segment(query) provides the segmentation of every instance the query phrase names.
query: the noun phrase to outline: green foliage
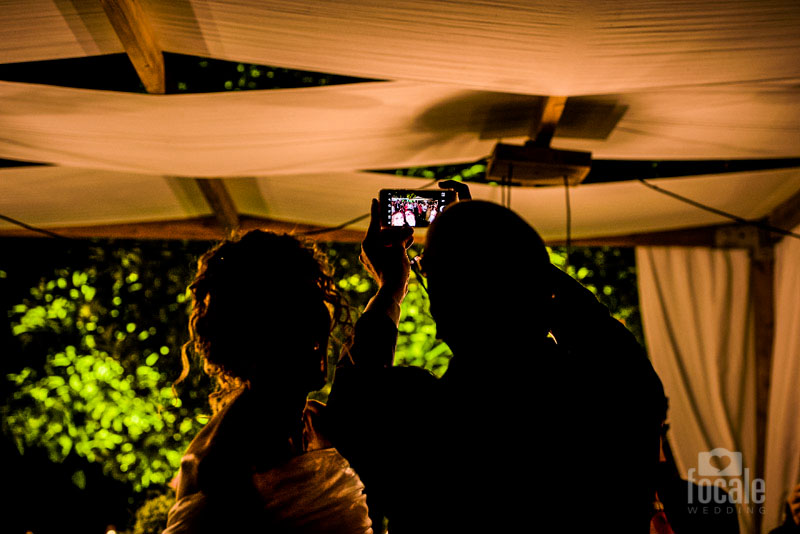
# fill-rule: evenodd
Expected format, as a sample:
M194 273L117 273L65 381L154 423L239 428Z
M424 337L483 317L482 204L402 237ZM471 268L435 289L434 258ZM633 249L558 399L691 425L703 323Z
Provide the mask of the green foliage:
M377 289L375 283L365 272L359 260L360 244L340 243L318 243L318 247L327 257L329 264L332 268L338 288L344 296L349 307L350 320L353 325L361 312ZM351 331L340 328L333 333L328 355L329 383L320 393L311 396L325 403L334 375L334 371L344 347L351 339Z
M145 365L139 366L134 374L127 373L120 363L106 352L84 347L80 354L74 346L66 346L65 351L49 356L40 379L30 367L8 377L18 387L12 398L21 405L6 416L6 423L17 438L20 446L42 445L48 450L51 460L61 462L72 451L92 462L102 462L112 476L131 481L135 491L153 484L165 484L178 468L180 458L179 447L185 443L186 434L195 426L193 420L180 412L180 400L174 399L169 387L160 387L161 375L155 368Z
M176 500L173 495L161 495L145 501L135 514L135 522L132 530L132 534L160 534L166 526L167 518L169 510Z
M412 279L409 284L409 291L403 303L401 310L401 319L398 326L399 334L395 357L395 364L400 365L411 365L424 368L439 376L443 375L446 370L452 354L448 346L436 337L436 325L430 314L428 295L417 279Z
M361 311L378 288L373 280L368 276L360 262L359 257L361 249L360 244L348 243L319 243L318 246L322 252L326 254L328 261L334 272L334 277L337 281L338 288L345 294L348 302L357 315Z
M409 284L409 291L402 306L398 340L394 361L398 365L412 365L425 368L440 376L446 371L447 365L452 354L446 344L435 338L436 329L435 324L428 310L428 296L413 274ZM354 321L378 287L364 270L359 261L360 245L339 244L333 245L322 245L334 269L339 288L344 293L353 309ZM412 256L420 252L418 247L413 247ZM332 357L337 358L338 353L334 353Z
M414 167L394 170L393 173L400 176L404 176L442 180L450 179L460 181L466 180L473 181L485 179L486 165L483 161L478 163L429 167Z
M623 323L634 335L643 347L644 339L639 309L636 270L633 248L601 247L573 247L570 251L568 263L566 247L556 247L549 250L552 263L568 273L595 294L599 301L609 308L612 315Z
M301 71L271 66L232 62L223 60L172 54L166 54L165 58L170 75L167 81L167 90L171 93L188 93L279 89L322 86L369 81L365 79L307 71Z
M28 447L44 447L53 462L62 462L71 454L102 465L105 474L129 483L135 492L167 483L177 471L182 452L203 423L205 392L199 387L194 396L183 395L188 404L173 396L170 386L180 367L178 354L185 335L187 307L186 288L191 262L182 250L175 265L170 247L154 247L150 250L134 247L94 248L86 269L57 269L53 278L41 280L25 301L12 307L10 314L13 335L19 339L23 358L18 370L7 375L13 392L2 407L5 431L12 435L21 453ZM79 471L72 479L80 487L86 483Z

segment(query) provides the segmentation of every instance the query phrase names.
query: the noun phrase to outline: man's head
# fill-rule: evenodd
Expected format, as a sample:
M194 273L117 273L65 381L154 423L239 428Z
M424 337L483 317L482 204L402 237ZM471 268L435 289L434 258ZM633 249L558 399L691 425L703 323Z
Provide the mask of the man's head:
M542 239L532 227L512 211L499 205L482 201L464 201L450 206L438 216L428 232L423 264L427 276L431 302L431 312L436 322L440 337L452 345L461 342L480 342L482 336L488 339L500 333L510 333L524 326L527 334L534 337L546 335L549 328L546 320L548 303L552 294L549 257Z

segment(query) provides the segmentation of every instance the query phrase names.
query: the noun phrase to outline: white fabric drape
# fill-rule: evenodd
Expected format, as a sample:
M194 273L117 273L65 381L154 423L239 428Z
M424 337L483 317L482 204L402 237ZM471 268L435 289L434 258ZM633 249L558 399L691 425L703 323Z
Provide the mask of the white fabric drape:
M403 82L369 83L304 89L162 96L85 90L0 81L0 157L127 172L204 177L250 176L344 171L469 162L488 156L498 140L520 143L529 130L532 113L540 101L539 97L461 90L438 85ZM797 156L800 145L800 87L782 89L766 85L732 91L710 88L694 91L672 91L569 100L564 117L573 105L573 121L556 130L555 147L592 150L594 158L627 158L662 159L780 157ZM596 117L581 118L580 110L607 109L608 105L628 108L607 139L584 139Z
M160 96L74 89L18 83L0 82L0 157L54 163L67 166L198 177L246 176L300 172L329 172L360 169L387 168L472 161L490 154L495 139L481 139L481 132L493 116L494 108L531 109L536 97L456 90L441 86L403 82L357 84L305 89ZM500 137L524 134L529 125L513 119L509 127L502 118L510 115L501 111L498 124L489 124Z
M418 187L430 182L420 179L411 179L372 173L323 173L292 176L261 177L256 179L266 207L252 206L246 213L284 220L306 222L310 224L337 224L363 214L370 198L376 197L378 189L386 187ZM629 182L584 185L570 189L573 237L612 236L727 222L724 218L698 209L653 191L639 183ZM786 170L658 180L653 182L667 189L749 218L762 217L800 188L800 169ZM517 188L512 192L511 206L546 239L564 239L566 223L564 192L562 187ZM469 184L473 198L501 202L501 188L479 184ZM227 180L237 205L246 206L244 195L237 197L236 180ZM366 220L354 228L366 229Z
M77 226L179 219L212 214L199 191L195 193L180 184L177 179L169 179L159 176L58 167L36 166L0 169L0 213L32 225L51 226ZM3 222L1 227L9 227L10 223Z
M195 0L175 2L147 0L165 50L332 72L376 78L433 81L478 89L535 94L573 95L620 92L647 88L736 82L800 76L800 38L796 30L800 23L800 6L792 0L736 0L705 2L681 0L595 2L591 0L454 2L435 0L407 0L386 3L369 0L301 0L288 3L280 0L241 0L234 2Z
M785 237L775 250L775 337L772 366L770 398L768 418L766 461L766 509L764 533L778 525L788 491L800 482L800 240ZM793 231L800 234L800 225Z
M800 77L800 34L800 6L795 0L678 0L597 2L590 0L538 0L474 1L408 0L381 3L370 0L146 0L142 3L164 51L382 79L429 81L485 90L531 94L576 95L610 93L677 86L719 84ZM95 0L3 0L0 4L0 62L26 61L121 51L121 47Z
M570 99L557 129L553 145L559 148L591 151L595 158L622 159L708 159L796 157L800 152L800 85L792 87L783 84L760 83L640 92ZM603 120L603 115L591 119L585 116L572 133L566 128L571 104L579 105L585 101L586 107L582 111L587 114L607 102L627 109L606 139L587 139L585 133L591 120Z
M123 47L107 18L100 2L88 0L0 0L0 63L10 63L79 57L124 52Z
M747 251L672 247L640 247L636 252L642 317L648 352L670 398L671 442L681 474L686 478L690 468L700 468L698 455L720 447L742 453L743 468L753 469L755 457L755 376L754 327L749 287L749 259ZM743 532L750 532L752 521L747 505L740 508L740 522Z
M53 226L118 223L191 217L208 213L208 208L194 180L181 178L88 169L40 166L0 169L0 213L36 225ZM240 213L283 221L330 226L338 225L368 211L369 202L381 188L418 187L429 184L429 180L400 177L390 174L347 172L328 172L249 178L226 178L225 183ZM572 234L573 238L623 235L726 222L723 218L654 192L636 181L577 186L570 189L572 213ZM656 180L652 182L662 187L748 218L762 217L800 188L800 169L781 170ZM564 239L566 223L564 191L561 187L515 188L511 200L512 208L535 227L545 239ZM481 184L470 184L474 198L501 202L501 188ZM351 227L365 230L366 220ZM9 224L0 222L0 229Z

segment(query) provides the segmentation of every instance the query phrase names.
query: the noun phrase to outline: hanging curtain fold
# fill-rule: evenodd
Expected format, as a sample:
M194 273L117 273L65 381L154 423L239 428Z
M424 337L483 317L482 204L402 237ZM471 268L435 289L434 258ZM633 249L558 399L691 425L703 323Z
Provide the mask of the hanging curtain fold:
M800 483L800 239L785 238L775 247L775 335L773 355L767 433L766 468L766 490L767 494L765 528L762 532L767 532L779 524L788 492ZM800 234L800 225L793 232Z
M648 352L663 382L669 401L670 442L683 478L711 477L716 463L711 463L709 453L720 447L741 456L739 483L746 483L746 469L752 480L755 457L755 357L753 312L751 303L748 252L742 250L671 247L641 247L636 250L641 311ZM739 507L742 532L751 532L753 522L747 502Z

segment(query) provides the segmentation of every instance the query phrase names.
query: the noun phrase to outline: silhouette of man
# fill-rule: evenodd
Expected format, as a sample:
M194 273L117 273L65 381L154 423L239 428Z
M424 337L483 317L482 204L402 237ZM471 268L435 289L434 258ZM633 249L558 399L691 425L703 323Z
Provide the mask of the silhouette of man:
M356 325L353 347L340 364L327 407L333 442L363 479L375 531L381 532L381 518L387 518L391 534L430 532L532 532L540 528L558 532L585 532L600 529L617 533L648 532L659 452L661 382L633 336L585 288L551 265L542 239L523 219L504 207L483 201L458 202L445 209L430 227L420 265L427 278L431 314L437 324L437 335L448 344L454 355L445 374L439 379L421 368L392 366L401 304L406 293L410 264L406 251L413 238L411 228L380 228L378 203L373 200L371 224L362 245L362 261L380 287Z

